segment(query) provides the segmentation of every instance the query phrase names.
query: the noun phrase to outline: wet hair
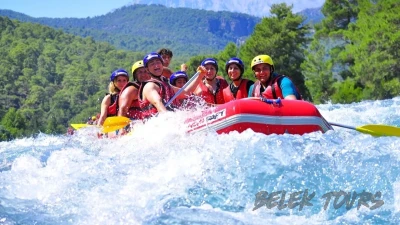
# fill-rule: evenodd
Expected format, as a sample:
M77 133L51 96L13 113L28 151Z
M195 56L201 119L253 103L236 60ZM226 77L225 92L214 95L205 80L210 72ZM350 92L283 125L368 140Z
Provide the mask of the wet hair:
M158 50L157 53L162 56L163 55L167 55L171 57L172 59L173 55L172 51L166 48L162 48Z

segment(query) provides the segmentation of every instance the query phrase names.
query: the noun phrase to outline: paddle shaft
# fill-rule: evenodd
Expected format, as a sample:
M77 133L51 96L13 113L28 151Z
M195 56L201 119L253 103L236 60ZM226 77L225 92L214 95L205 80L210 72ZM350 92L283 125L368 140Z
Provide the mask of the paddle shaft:
M329 122L330 125L336 126L340 127L345 128L356 130L358 130L354 127L352 127L350 126L337 123Z
M165 105L165 107L167 107L180 95L189 84L195 80L200 73L201 72L196 72L198 73L194 74L192 78L181 88L179 90Z
M338 126L344 128L346 128L358 131L362 133L369 134L375 136L393 136L400 137L400 127L393 126L381 124L369 124L357 127L353 127L346 125L335 123L331 123L330 121L330 124L334 126Z

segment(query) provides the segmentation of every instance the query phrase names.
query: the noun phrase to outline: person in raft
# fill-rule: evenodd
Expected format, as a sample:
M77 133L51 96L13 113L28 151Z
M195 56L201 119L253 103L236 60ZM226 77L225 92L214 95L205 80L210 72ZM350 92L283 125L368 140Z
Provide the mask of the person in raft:
M162 57L163 61L164 68L163 69L163 76L169 79L173 72L172 71L169 67L171 61L173 56L173 54L171 50L166 48L162 48L158 50L157 53Z
M206 58L201 62L201 66L204 66L207 72L205 78L198 86L194 92L194 94L203 98L207 103L212 104L221 104L225 103L223 93L223 91L228 85L227 81L222 77L217 75L218 69L218 65L216 60L212 58Z
M147 71L144 67L143 60L139 60L132 65L132 71L133 82L128 82L122 90L121 89L120 96L118 102L119 108L118 112L118 116L122 116L127 117L133 120L143 119L141 114L141 110L139 101L138 96L138 91L142 82L149 80L151 78Z
M91 125L96 125L96 120L97 122L96 116L91 116L93 117L88 117L88 119L86 123L86 124Z
M257 80L250 88L248 95L250 97L263 97L269 99L277 99L277 98L293 100L302 100L301 95L297 88L293 83L288 77L284 75L280 75L274 72L274 64L271 57L267 55L257 55L251 62L251 67L254 73Z
M173 73L170 78L169 81L170 84L176 87L181 88L187 83L189 79L186 73L187 72L181 71L177 71ZM183 106L183 103L191 96L187 96L186 98L178 100L179 104L178 105L179 107ZM184 107L187 108L187 106Z
M244 71L244 65L241 59L234 57L233 57L226 62L225 69L226 72L231 81L232 81L228 87L223 90L224 101L227 102L237 99L246 98L248 97L248 93L250 88L250 86L254 84L254 82L250 80L242 78Z
M112 116L116 116L118 113L118 99L120 91L121 90L123 89L128 82L129 81L129 77L128 72L123 69L118 69L114 71L113 71L110 77L109 89L109 93L103 98L101 105L101 110L100 117L99 117L97 125L98 125L102 126L106 118Z
M169 79L170 84L176 87L181 88L188 82L188 77L186 73L187 72L182 71L178 71L174 73L173 73Z
M167 79L162 75L163 71L163 61L161 57L158 53L152 52L145 56L143 60L144 66L152 78L142 84L139 91L139 98L140 104L144 118L147 118L151 116L156 114L157 112L161 113L167 111L165 104L181 89L169 84ZM200 73L195 80L190 83L172 103L172 108L179 105L179 101L175 101L181 99L182 99L192 92L195 87L196 87L206 74L206 70L203 66L199 66L196 70ZM171 110L170 106L168 110Z

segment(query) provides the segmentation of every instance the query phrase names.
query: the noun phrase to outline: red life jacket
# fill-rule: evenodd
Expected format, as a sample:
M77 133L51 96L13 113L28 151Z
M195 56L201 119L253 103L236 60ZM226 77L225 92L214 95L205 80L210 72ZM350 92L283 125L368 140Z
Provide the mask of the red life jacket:
M118 102L119 94L106 94L111 96L111 102L107 109L107 117L116 116L117 116L118 112Z
M142 95L143 89L146 83L151 82L152 82L159 86L160 88L159 92L158 92L162 99L164 105L175 95L173 88L171 87L166 79L162 77L162 81L152 78L147 81L142 83L139 90L139 101L140 107L142 111L142 118L148 118L157 113L159 111L146 99L147 100L142 100ZM176 98L172 103L171 106L175 108L178 104Z
M143 119L142 111L140 105L139 99L135 99L137 100L133 100L129 109L127 113L127 116L132 119Z
M232 92L230 86L226 87L223 91L224 101L227 102L237 99L246 98L248 97L247 82L250 81L246 79L242 79L242 80L240 83L236 93L236 98Z
M291 79L284 75L271 75L274 76L270 80L266 89L261 93L261 85L260 81L256 81L254 84L253 91L253 96L256 97L261 97L261 95L265 98L270 99L275 99L279 98L284 99L284 97L282 93L282 89L280 87L280 82L285 76L289 79ZM296 86L296 90L299 94L300 93L297 89L297 87ZM302 100L301 95L299 100Z
M132 119L143 119L142 116L142 112L140 106L139 100L137 99L132 101L127 113L127 116ZM133 86L138 89L140 88L140 85L138 83L132 82L128 82L122 89L120 92L120 94L127 88L131 86Z
M207 86L202 82L199 85L199 86L201 90L200 96L208 103L213 104L221 104L225 103L223 92L223 91L228 85L227 81L223 78L219 76L216 77L217 81L217 85L216 92L214 93L210 92Z

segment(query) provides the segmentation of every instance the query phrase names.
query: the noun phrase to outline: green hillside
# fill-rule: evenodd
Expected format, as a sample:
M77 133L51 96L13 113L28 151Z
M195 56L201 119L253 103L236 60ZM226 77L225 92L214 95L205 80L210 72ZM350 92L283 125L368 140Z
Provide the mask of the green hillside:
M133 62L143 58L143 53L137 53L119 50L107 43L96 42L91 38L81 38L37 24L25 23L11 20L5 17L0 17L0 116L1 120L0 133L0 140L41 132L50 133L63 133L70 122L84 122L87 117L100 111L100 102L106 92L111 72L120 67L129 69Z
M156 50L162 47L167 47L173 50L173 52L180 56L192 56L200 54L211 54L223 49L228 42L237 42L238 39L249 36L252 32L255 26L261 19L256 17L240 13L222 12L217 12L184 8L170 8L160 5L134 5L123 7L105 15L91 18L35 18L8 10L0 10L0 15L26 22L33 22L61 29L69 33L84 37L91 36L96 40L108 42L118 48L127 50L148 52Z

